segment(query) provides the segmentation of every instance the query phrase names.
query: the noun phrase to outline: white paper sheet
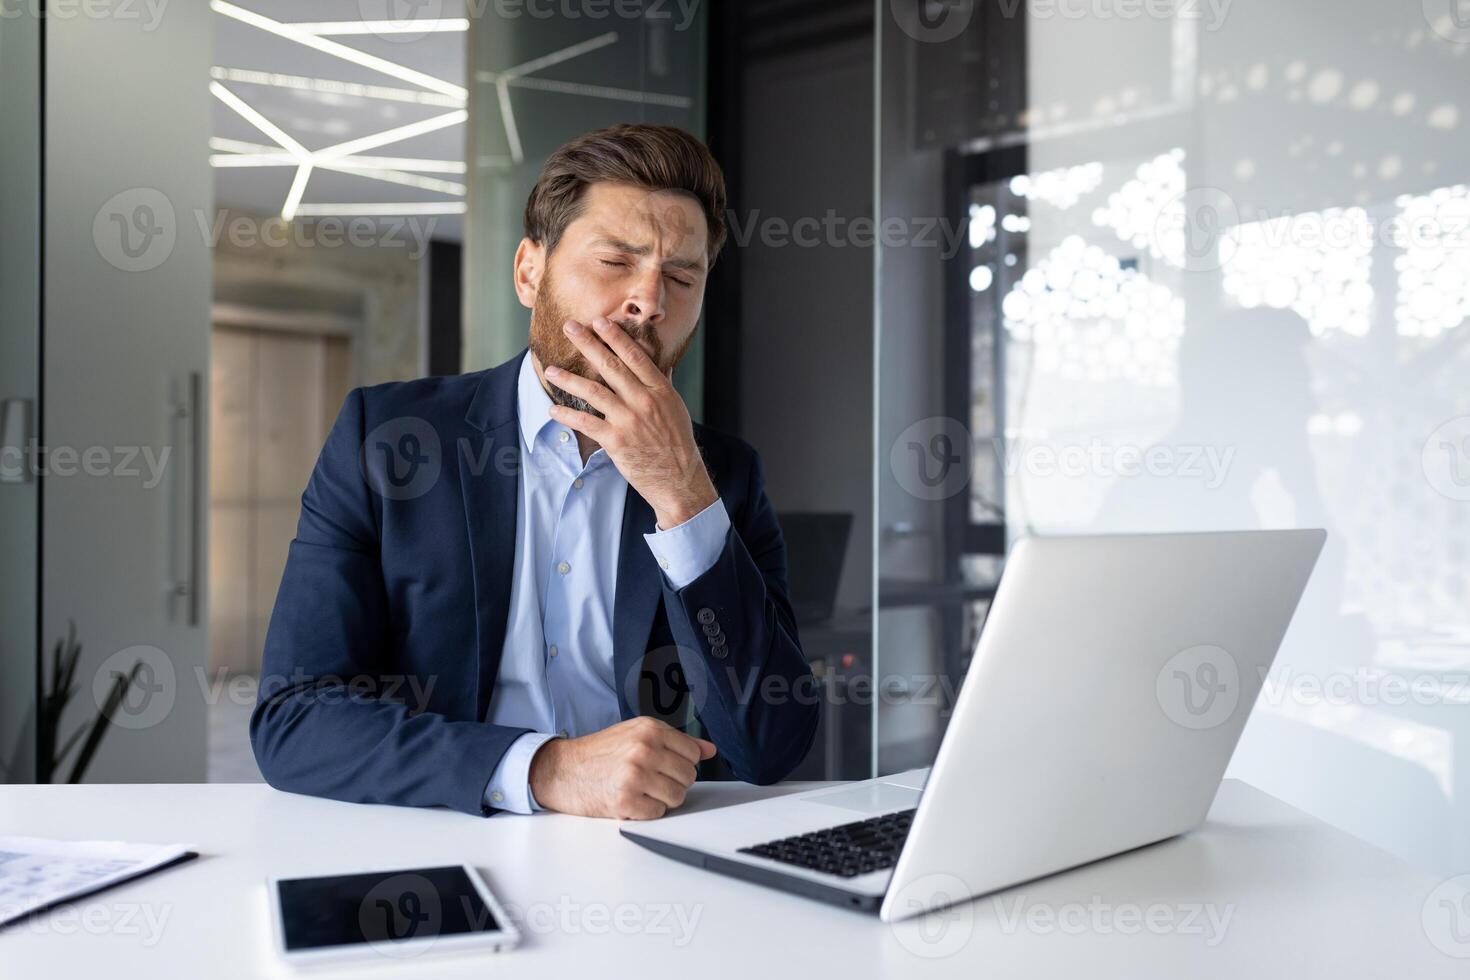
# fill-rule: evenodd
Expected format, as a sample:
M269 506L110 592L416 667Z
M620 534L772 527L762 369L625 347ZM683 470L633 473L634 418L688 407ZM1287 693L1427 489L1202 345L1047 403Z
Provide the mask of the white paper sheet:
M55 903L88 893L157 868L183 856L190 849L183 845L137 844L119 841L66 841L37 838L0 836L0 926Z

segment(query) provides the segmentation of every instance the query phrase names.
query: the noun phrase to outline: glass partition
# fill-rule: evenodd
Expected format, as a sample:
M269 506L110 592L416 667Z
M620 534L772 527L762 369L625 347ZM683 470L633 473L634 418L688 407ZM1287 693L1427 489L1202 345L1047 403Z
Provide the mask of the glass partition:
M1330 538L1231 766L1231 774L1422 865L1449 870L1470 859L1470 555L1463 544L1470 515L1470 285L1469 25L1461 5L1305 2L1018 4L881 2L877 213L884 222L877 291L879 673L904 680L914 695L879 701L875 751L880 772L925 764L936 748L1008 547L1026 533L1325 526ZM934 678L935 698L917 697L923 679Z
M39 299L40 121L40 32L38 18L22 9L0 18L0 130L6 134L0 145L0 251L0 782L29 782L35 779L37 662L36 630L39 574L37 555L39 491L29 460L28 445L36 435L40 336Z

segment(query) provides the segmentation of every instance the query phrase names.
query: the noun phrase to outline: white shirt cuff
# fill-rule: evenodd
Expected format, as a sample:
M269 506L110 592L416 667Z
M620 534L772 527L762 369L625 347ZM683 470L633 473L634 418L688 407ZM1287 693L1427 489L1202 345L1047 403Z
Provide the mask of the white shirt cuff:
M529 769L533 756L545 742L558 736L542 733L526 733L517 738L504 754L489 781L484 792L485 804L493 808L520 814L527 814L544 809L535 800L529 785Z
M710 569L720 557L731 524L722 500L718 499L702 511L682 524L668 530L660 529L644 537L664 575L675 591L682 590Z

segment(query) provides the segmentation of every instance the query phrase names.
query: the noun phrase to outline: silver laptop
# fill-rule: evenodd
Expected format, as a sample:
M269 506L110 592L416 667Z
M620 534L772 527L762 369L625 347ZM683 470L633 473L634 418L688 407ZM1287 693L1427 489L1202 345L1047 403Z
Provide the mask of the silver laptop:
M1028 538L1014 547L932 768L622 827L623 836L661 854L720 873L897 920L1185 833L1202 823L1325 540L1322 529L1214 533Z

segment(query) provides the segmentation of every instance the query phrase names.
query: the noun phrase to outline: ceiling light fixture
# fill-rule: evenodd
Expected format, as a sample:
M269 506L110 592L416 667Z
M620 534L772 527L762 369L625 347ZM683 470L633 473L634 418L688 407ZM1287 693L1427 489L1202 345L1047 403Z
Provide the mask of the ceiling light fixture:
M299 164L299 160L287 153L261 154L236 154L222 153L220 154L211 154L209 158L210 165L217 168L241 168L258 167L295 166Z
M375 35L405 33L415 34L445 32L463 32L468 30L469 22L468 18L441 18L437 19L418 19L320 22L289 22L287 26L314 35Z
M589 39L515 66L498 73L481 73L507 79L516 78L581 56L609 45L617 43L619 35L614 30Z
M211 149L223 152L242 154L271 154L279 152L280 147L215 136L210 138L208 144Z
M546 79L522 77L506 80L510 86L565 94L687 109L692 107L694 101L688 97L656 93L646 93L635 90Z
M467 192L463 183L428 177L376 164L361 163L359 158L350 157L338 160L311 160L313 168L349 174L432 191L462 196ZM302 163L287 153L273 154L214 154L209 157L210 165L217 168L301 167Z
M224 16L307 47L424 88L424 92L288 74L213 66L211 91L255 127L279 144L281 152L272 147L224 138L211 141L211 165L223 168L298 166L282 216L325 214L463 214L463 202L391 205L306 205L301 200L313 169L319 168L459 195L465 192L462 184L418 175L410 172L465 173L465 165L459 161L357 156L361 152L466 122L467 90L460 86L322 37L327 34L431 33L468 30L467 19L287 23L277 21L223 0L211 0L211 9ZM437 105L457 110L311 152L220 83L225 81L348 96ZM533 73L619 42L618 32L611 31L498 72L477 71L476 80L494 85L512 162L524 163L524 150L509 93L510 86L575 95L689 109L693 103L686 97L611 87L526 77Z
M224 86L218 82L211 82L210 89L211 93L267 136L276 141L279 147L289 152L299 160L308 159L312 154L305 147Z
M273 146L215 137L209 140L209 148L217 152L210 157L212 165L224 167L258 167L294 164L295 158ZM463 174L468 169L464 161L441 159L352 155L345 158L338 158L337 162L350 165L357 169L382 169L436 173Z
M396 63L298 29L289 24L277 21L222 0L212 0L211 9L218 13L259 29L358 65L440 93L465 100L468 92L462 87Z
M217 80L342 96L440 106L448 108L462 108L465 104L465 98L433 92L256 70L215 66L211 68L211 77Z
M292 220L300 203L313 168L313 163L309 161L303 163L299 166L282 210L282 217L288 221Z
M373 168L440 173L464 174L468 168L463 160L420 159L416 158L364 156L355 155L338 161L364 168Z
M507 81L503 78L496 81L495 86L497 98L502 115L504 129L512 160L517 164L523 163L524 157L523 149L509 96Z
M370 149L400 141L463 123L469 116L463 109L452 112L356 139L337 144L315 151L314 156L320 159L328 159L344 157L364 149Z
M211 144L216 148L237 148L251 151L239 154L246 162L234 162L228 153L210 157L213 166L268 166L297 165L297 171L281 212L282 217L289 220L301 213L301 201L314 167L460 196L466 192L462 184L408 173L351 158L357 150L374 148L463 123L468 116L463 109L311 152L219 82L211 82L210 90L218 98L262 132L278 143L283 152L271 152L272 148L243 141L219 139ZM423 161L448 164L452 161Z
M465 202L424 202L420 203L388 203L302 204L297 210L297 215L303 217L338 216L456 215L465 213L466 207Z
M342 161L318 161L316 165L320 169L330 170L439 193L444 193L462 197L466 194L465 184L384 168L357 166L349 160Z

